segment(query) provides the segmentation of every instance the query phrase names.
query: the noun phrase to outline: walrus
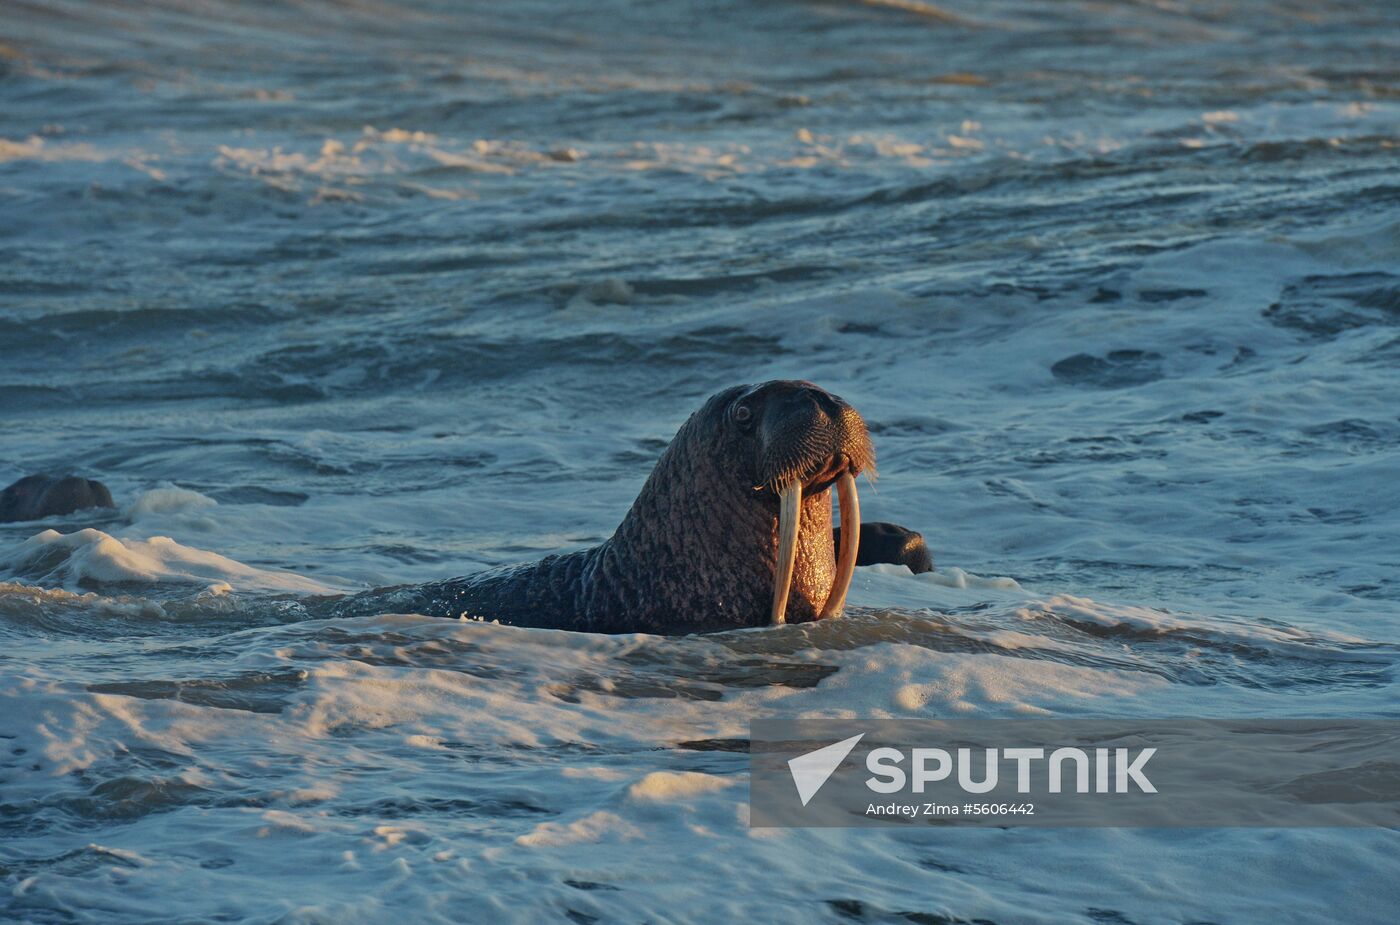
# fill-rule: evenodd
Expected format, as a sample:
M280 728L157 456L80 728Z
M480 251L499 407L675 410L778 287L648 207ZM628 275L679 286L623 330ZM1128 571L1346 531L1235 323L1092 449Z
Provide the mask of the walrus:
M808 381L778 380L755 385L736 385L713 396L680 427L613 536L596 547L462 578L365 592L336 602L332 613L345 616L396 611L446 617L467 617L521 626L599 632L691 633L831 618L841 615L865 531L860 524L856 476L874 471L875 451L863 419L849 403ZM833 531L831 488L836 487L842 526L838 541Z
M23 521L63 515L90 508L115 508L111 494L105 485L96 481L74 476L58 478L37 474L21 478L0 492L0 523Z

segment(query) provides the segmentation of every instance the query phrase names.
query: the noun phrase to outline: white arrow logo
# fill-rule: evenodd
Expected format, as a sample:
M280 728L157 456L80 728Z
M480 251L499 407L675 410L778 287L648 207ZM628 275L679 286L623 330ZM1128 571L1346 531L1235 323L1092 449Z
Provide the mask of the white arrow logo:
M789 767L803 806L808 804L863 737L863 733L810 752L789 760Z

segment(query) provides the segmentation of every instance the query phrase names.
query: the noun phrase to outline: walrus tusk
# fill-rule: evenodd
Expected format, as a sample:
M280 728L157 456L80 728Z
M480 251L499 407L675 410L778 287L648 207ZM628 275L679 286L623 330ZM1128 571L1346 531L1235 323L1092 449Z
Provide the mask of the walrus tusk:
M771 618L772 625L785 624L785 615L795 563L797 542L800 529L802 488L800 481L793 481L783 486L780 491L780 506L779 539L777 566L774 579L774 591Z
M818 619L824 619L841 615L853 575L857 557L861 527L859 501L854 477L848 472L843 472L836 484L840 511L841 541L834 582Z

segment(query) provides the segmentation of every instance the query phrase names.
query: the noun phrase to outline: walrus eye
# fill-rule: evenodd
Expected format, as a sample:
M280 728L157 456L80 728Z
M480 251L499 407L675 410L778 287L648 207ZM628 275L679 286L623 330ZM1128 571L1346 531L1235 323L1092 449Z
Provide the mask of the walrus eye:
M738 405L732 413L733 420L740 425L743 429L747 430L751 424L753 415L751 409L746 405Z

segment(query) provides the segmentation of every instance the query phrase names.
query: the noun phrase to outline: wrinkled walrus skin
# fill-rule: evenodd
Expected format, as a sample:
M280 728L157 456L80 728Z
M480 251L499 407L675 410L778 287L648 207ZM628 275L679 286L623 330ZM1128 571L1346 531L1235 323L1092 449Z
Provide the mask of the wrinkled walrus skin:
M31 475L18 480L0 492L0 523L24 521L64 515L88 508L115 508L114 502L106 486L96 481L73 476L54 478L43 475Z
M846 472L853 476L874 466L874 450L862 418L848 403L808 382L779 380L755 386L734 386L712 397L679 429L612 538L595 547L463 578L366 592L332 604L335 617L403 611L443 617L467 617L521 626L597 632L689 633L768 625L773 604L779 525L778 485L799 481L802 486L800 529L786 617L788 623L816 620L832 587L836 564L833 543L831 486Z

